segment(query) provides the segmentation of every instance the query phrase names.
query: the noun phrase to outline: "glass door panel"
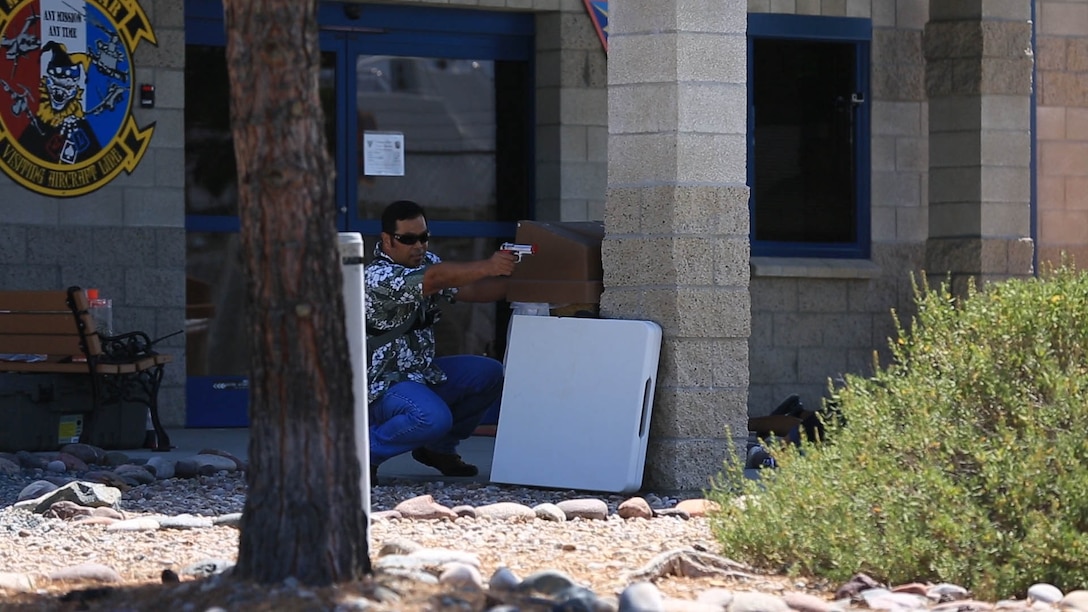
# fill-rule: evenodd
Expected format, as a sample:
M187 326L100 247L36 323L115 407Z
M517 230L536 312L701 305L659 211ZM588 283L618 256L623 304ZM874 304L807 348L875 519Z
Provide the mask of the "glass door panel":
M380 232L380 213L390 202L401 199L415 200L425 207L433 237L430 247L443 259L464 260L487 258L501 241L513 239L516 219L528 218L531 189L528 179L529 139L526 125L530 125L526 95L529 73L526 62L427 57L406 57L360 53L354 55L356 139L350 156L354 178L348 177L356 194L348 216L348 228L372 239ZM437 329L439 354L487 354L501 358L505 345L505 327L509 318L509 305L457 303L446 308ZM368 132L393 132L404 136L404 176L368 176L363 154Z
M186 58L187 81L202 86L186 88L186 208L186 311L187 426L247 426L247 375L249 368L249 344L243 331L249 328L245 313L245 280L239 233L237 174L229 120L229 87L224 48L219 46L188 45ZM327 117L335 117L336 53L323 53L320 80L322 104ZM326 134L330 151L335 155L337 144L335 121L326 121Z
M355 58L356 96L356 137L352 154L355 196L348 224L350 230L377 233L380 212L388 203L400 199L416 200L426 208L433 229L439 233L513 238L514 221L529 217L531 190L528 170L530 153L527 63L474 59L458 59L358 54ZM400 133L404 137L405 176L367 176L363 154L367 131Z

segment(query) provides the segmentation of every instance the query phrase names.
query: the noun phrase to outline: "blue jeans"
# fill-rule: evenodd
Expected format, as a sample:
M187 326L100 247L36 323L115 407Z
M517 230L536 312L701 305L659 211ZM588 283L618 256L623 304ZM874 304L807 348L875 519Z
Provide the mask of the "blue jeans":
M459 442L469 437L487 412L500 403L503 381L503 367L501 363L488 357L473 355L437 357L433 363L447 375L447 381L434 386L408 381L398 383L389 388L381 398L369 406L370 465L377 465L390 458L422 446L432 451L442 453L455 453Z

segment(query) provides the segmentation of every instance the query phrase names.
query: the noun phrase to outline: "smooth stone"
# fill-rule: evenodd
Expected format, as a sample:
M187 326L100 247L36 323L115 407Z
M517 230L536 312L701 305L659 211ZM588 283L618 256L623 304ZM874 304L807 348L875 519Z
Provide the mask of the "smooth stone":
M213 518L213 525L218 526L220 525L234 527L240 527L242 513L238 512L221 515Z
M659 589L653 584L649 582L636 582L629 585L624 589L619 598L618 612L664 612L665 608L664 599Z
M458 517L452 510L436 502L430 494L411 498L400 503L393 509L400 513L404 518L413 519L454 519Z
M722 612L727 609L719 606L698 601L693 601L684 599L666 598L664 601L664 612Z
M58 460L54 460L49 462L46 466L46 471L57 473L63 473L67 471L67 467L63 461Z
M55 581L91 581L107 583L114 583L123 581L121 577L112 567L97 563L84 563L59 569L48 575L49 579Z
M476 516L479 518L487 518L499 520L526 519L536 519L536 513L529 507L519 503L509 502L499 502L490 504L483 505L476 508Z
M57 518L63 520L70 520L80 516L88 516L92 514L93 509L89 507L83 506L71 501L60 501L55 503L46 510L42 515L51 518Z
M119 521L107 527L107 531L124 531L128 532L147 531L153 531L158 530L160 526L159 521L151 517L138 517L136 518Z
M550 596L575 586L579 586L569 575L557 570L544 570L531 574L523 579L518 587L523 592L535 592Z
M649 519L653 517L653 509L646 499L639 497L633 497L622 502L617 509L617 514L624 519L640 518L645 519Z
M158 520L160 527L164 529L175 529L179 530L209 528L213 526L212 518L195 516L188 514L181 515L160 517Z
M48 481L42 480L37 480L29 484L21 490L16 501L23 501L36 499L42 496L58 489L58 485Z
M938 604L929 608L930 612L987 612L996 608L993 603L975 601L967 599L960 599Z
M1063 592L1054 585L1046 583L1036 583L1029 587L1027 593L1028 598L1034 601L1050 604L1054 604L1062 600L1064 596Z
M203 468L210 467L215 472L221 471L232 472L238 471L238 462L230 457L217 454L205 453L194 455L191 459L197 466L198 473Z
M460 518L470 518L474 519L477 518L477 512L475 507L468 505L458 505L450 509Z
M90 469L86 462L72 454L62 451L57 454L56 459L62 462L68 471L84 472Z
M583 498L581 499L563 500L556 504L564 513L568 520L578 518L593 520L602 520L608 517L608 505L602 500L594 498Z
M70 443L61 447L60 452L77 458L86 464L96 464L101 463L105 458L105 451L97 447L88 444L80 443Z
M199 466L196 461L190 458L191 459L180 459L175 464L175 477L190 478L197 476L199 471Z
M701 591L695 600L699 602L717 606L722 610L727 609L731 604L734 597L732 591L719 587L715 587Z
M790 612L790 608L782 598L774 595L756 592L736 592L729 608L729 612Z
M115 468L113 472L123 479L129 479L133 480L139 485L153 484L157 479L156 474L150 471L143 466L129 465L123 465Z
M961 586L949 583L939 583L928 588L926 595L931 599L938 601L956 601L966 599L969 594L968 590Z
M152 456L148 461L146 465L150 470L153 470L155 477L160 480L172 479L175 475L175 468L177 461L158 456Z
M12 476L21 473L21 467L15 462L0 456L0 474Z
M690 516L687 512L676 508L664 508L659 510L655 510L655 516L662 517L676 518L684 520L689 520Z
M537 518L548 521L561 523L566 521L567 517L563 510L553 503L542 503L533 507L532 510Z
M493 574L489 580L489 589L500 592L505 591L510 591L516 589L521 582L521 580L512 570L507 567L499 567Z
M1075 590L1068 593L1058 602L1058 606L1063 609L1072 610L1079 612L1088 612L1088 590Z
M552 599L558 603L552 608L556 612L594 612L597 606L598 597L592 590L585 587L576 585L563 590L555 594Z
M103 459L97 463L109 467L113 467L129 463L130 459L127 454L119 451L107 451L105 454Z
M228 459L234 464L234 470L229 471L246 471L246 462L229 452L219 449L206 448L199 451L197 457L212 455Z
M481 563L478 556L472 553L457 550L430 548L424 548L411 552L408 556L419 561L428 567L439 568L449 563L460 563L479 568Z
M455 562L447 564L439 576L439 583L444 584L459 589L478 589L482 588L483 584L482 576L478 568L468 564Z
M678 503L675 507L676 509L687 513L691 517L704 517L711 513L720 510L720 505L715 502L701 498L684 500Z
M790 608L799 612L830 612L835 608L831 603L817 596L811 594L800 592L789 592L782 595L782 599Z
M111 525L119 521L117 519L103 516L87 515L80 515L71 519L72 523L82 525Z

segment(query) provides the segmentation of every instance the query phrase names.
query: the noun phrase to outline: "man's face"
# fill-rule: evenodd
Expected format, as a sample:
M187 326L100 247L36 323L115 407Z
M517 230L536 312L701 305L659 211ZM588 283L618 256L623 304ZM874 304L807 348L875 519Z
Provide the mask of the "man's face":
M424 255L428 248L428 241L418 239L426 236L428 231L426 220L422 215L416 218L397 221L396 230L393 235L383 232L381 235L383 251L395 262L406 267L415 268L422 264ZM405 242L412 242L412 244L405 244Z

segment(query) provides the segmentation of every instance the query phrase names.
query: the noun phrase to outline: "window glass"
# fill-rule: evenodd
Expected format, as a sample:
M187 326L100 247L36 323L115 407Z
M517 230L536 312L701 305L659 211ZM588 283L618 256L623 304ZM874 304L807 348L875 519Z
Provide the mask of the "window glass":
M773 40L756 40L755 45L755 81L753 85L755 113L754 139L756 213L755 236L756 240L831 243L854 242L856 231L853 136L853 44Z
M868 112L865 106L867 83L864 76L868 59L867 39L857 40L851 36L868 36L868 23L861 20L788 16L752 15L750 55L749 176L752 217L752 255L779 256L867 257L869 239Z
M523 91L525 63L484 60L362 55L356 56L358 149L364 151L363 140L367 131L392 131L404 136L405 176L366 176L363 155L357 157L357 205L355 210L358 220L374 220L388 203L400 199L416 200L426 207L431 221L514 221L528 216L528 192L525 171L511 173L503 170L526 167L525 95ZM506 83L515 84L513 92Z
M187 373L192 376L228 376L245 374L249 369L248 345L240 331L249 328L244 312L245 288L239 233L226 228L235 227L238 211L237 173L229 121L229 86L224 47L189 45L187 49L187 83L200 83L200 87L186 87L186 215L230 219L222 231L188 231L186 236L187 312ZM320 75L320 94L326 117L335 117L335 54L324 53ZM331 152L336 150L334 121L326 121L326 135Z

